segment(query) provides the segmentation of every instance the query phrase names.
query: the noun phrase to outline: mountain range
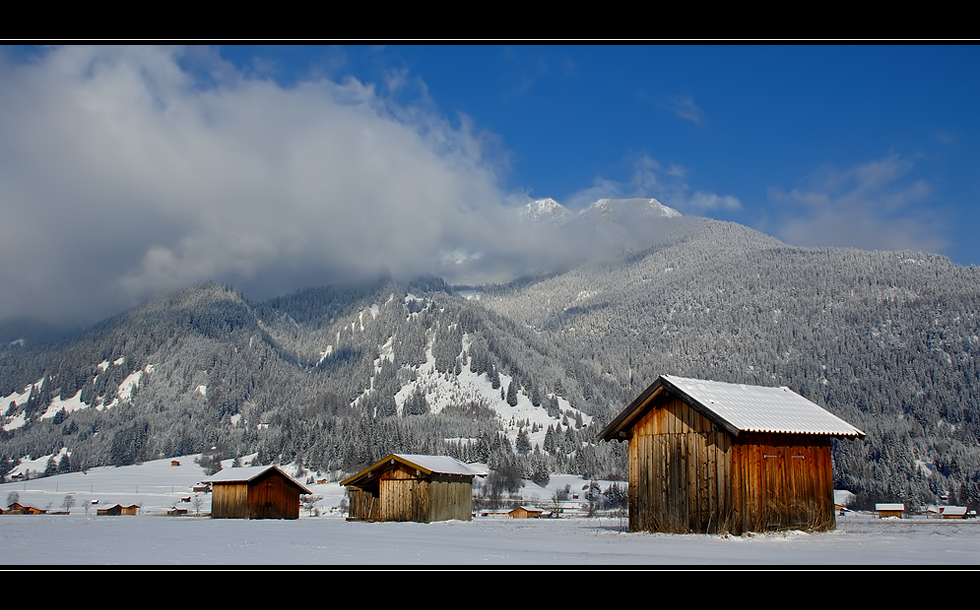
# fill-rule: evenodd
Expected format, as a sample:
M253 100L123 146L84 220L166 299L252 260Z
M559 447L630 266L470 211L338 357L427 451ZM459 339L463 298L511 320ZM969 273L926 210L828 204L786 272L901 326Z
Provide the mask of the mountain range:
M331 476L353 471L392 452L445 453L467 461L485 461L493 470L487 493L514 492L521 478L543 479L560 472L611 479L625 477L625 444L596 442L594 434L660 374L772 386L787 386L867 432L863 441L841 441L834 446L836 486L856 492L859 504L901 500L914 507L944 500L978 507L980 494L980 271L928 253L795 248L739 224L682 216L654 199L602 200L575 214L550 199L533 202L518 211L524 220L581 249L581 259L490 284L451 285L434 275L403 283L384 277L356 284L313 287L263 301L252 301L229 286L210 283L184 288L107 319L71 338L19 336L7 325L0 353L0 456L6 473L20 458L50 456L49 469L74 470L202 452L212 461L254 454L260 463L295 462ZM466 256L450 264L466 266Z

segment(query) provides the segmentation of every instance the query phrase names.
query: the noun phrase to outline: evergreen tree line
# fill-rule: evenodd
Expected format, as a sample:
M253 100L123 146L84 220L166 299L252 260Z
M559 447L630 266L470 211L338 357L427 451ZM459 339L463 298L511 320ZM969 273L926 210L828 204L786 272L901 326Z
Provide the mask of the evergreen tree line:
M794 248L735 224L689 219L655 246L615 259L505 286L483 288L479 299L463 299L441 280L428 278L407 285L385 280L363 285L314 288L254 304L228 286L206 284L179 291L102 322L80 336L45 344L0 346L0 395L7 396L32 388L22 405L0 405L9 429L0 432L0 456L10 465L20 458L69 452L71 470L210 451L226 458L255 454L262 463L297 461L323 472L356 470L392 451L445 454L494 464L496 490L506 490L513 480L567 472L594 478L625 478L625 443L595 443L595 433L661 373L741 383L788 386L867 432L866 440L835 443L835 485L857 492L864 505L882 500L925 504L940 496L976 507L980 502L980 327L980 272L933 255ZM496 404L514 405L524 395L549 418L542 447L534 447L520 431L512 444L491 407ZM462 375L479 374L500 397L472 396L459 391L438 414L419 380L430 365L449 389ZM595 419L590 429L563 422L558 398ZM78 394L89 409L48 412L52 404ZM142 374L131 395L119 396L120 383ZM13 416L24 417L24 426L12 428Z

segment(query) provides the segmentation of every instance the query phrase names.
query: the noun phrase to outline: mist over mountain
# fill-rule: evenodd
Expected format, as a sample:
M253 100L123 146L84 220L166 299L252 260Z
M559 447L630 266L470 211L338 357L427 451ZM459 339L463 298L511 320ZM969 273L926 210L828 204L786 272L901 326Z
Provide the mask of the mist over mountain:
M0 344L22 345L50 342L76 334L78 330L63 327L29 317L20 317L0 320Z
M521 245L509 250L493 249L467 257L460 249L442 261L443 265L432 271L455 285L505 284L522 277L543 275L564 271L590 261L620 257L628 252L660 242L684 230L680 213L652 198L600 199L575 213L553 199L548 198L529 202L517 208L512 220L516 220L515 231L523 237Z
M254 455L263 463L296 461L323 473L350 472L393 451L449 454L463 460L488 462L503 489L519 478L541 479L559 471L612 479L626 474L624 443L595 443L595 433L660 374L792 388L868 433L864 441L842 441L834 447L836 486L854 491L863 503L885 500L924 504L943 496L975 507L980 501L980 270L925 253L796 248L738 224L681 216L653 200L611 200L574 213L546 200L517 212L529 226L550 233L549 241L589 253L575 265L565 256L528 262L534 273L509 282L459 287L432 275L407 282L395 278L310 288L255 302L231 286L205 283L174 292L100 322L78 337L56 343L0 345L1 457L8 466L21 457L55 455L54 468L80 469L205 451L213 459ZM465 277L474 260L462 255L445 259Z

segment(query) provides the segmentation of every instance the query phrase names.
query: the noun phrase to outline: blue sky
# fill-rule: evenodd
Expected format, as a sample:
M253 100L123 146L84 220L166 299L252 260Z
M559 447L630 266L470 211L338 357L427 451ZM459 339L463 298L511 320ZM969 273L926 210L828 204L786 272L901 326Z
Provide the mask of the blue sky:
M508 170L500 175L503 189L535 198L551 197L570 207L581 206L596 195L637 194L673 200L684 212L740 222L800 245L836 245L875 249L912 248L942 253L961 264L980 264L980 248L971 235L980 221L980 76L980 51L974 46L656 46L582 46L227 47L220 53L242 69L290 83L319 73L337 80L351 75L406 104L424 98L452 122L466 115L476 130L489 132ZM402 89L387 90L385 83L397 74ZM860 223L861 232L835 224L847 220ZM695 193L717 196L697 204Z
M962 265L979 264L980 136L980 51L974 46L656 46L231 46L213 47L6 48L0 51L0 205L5 219L0 317L28 313L61 320L92 320L165 290L206 279L231 282L257 297L380 271L410 274L463 247L478 255L499 247L515 257L539 257L500 211L532 199L550 197L574 210L602 197L654 197L684 213L740 222L795 245L919 250L943 254Z

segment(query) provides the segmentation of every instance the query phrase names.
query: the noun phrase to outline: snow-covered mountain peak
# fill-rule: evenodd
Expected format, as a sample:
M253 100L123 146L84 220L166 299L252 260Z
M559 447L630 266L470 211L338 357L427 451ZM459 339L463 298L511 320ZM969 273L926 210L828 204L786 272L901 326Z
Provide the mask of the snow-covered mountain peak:
M520 209L520 217L533 222L546 221L561 223L569 219L572 215L568 210L552 198L546 198L529 202Z

